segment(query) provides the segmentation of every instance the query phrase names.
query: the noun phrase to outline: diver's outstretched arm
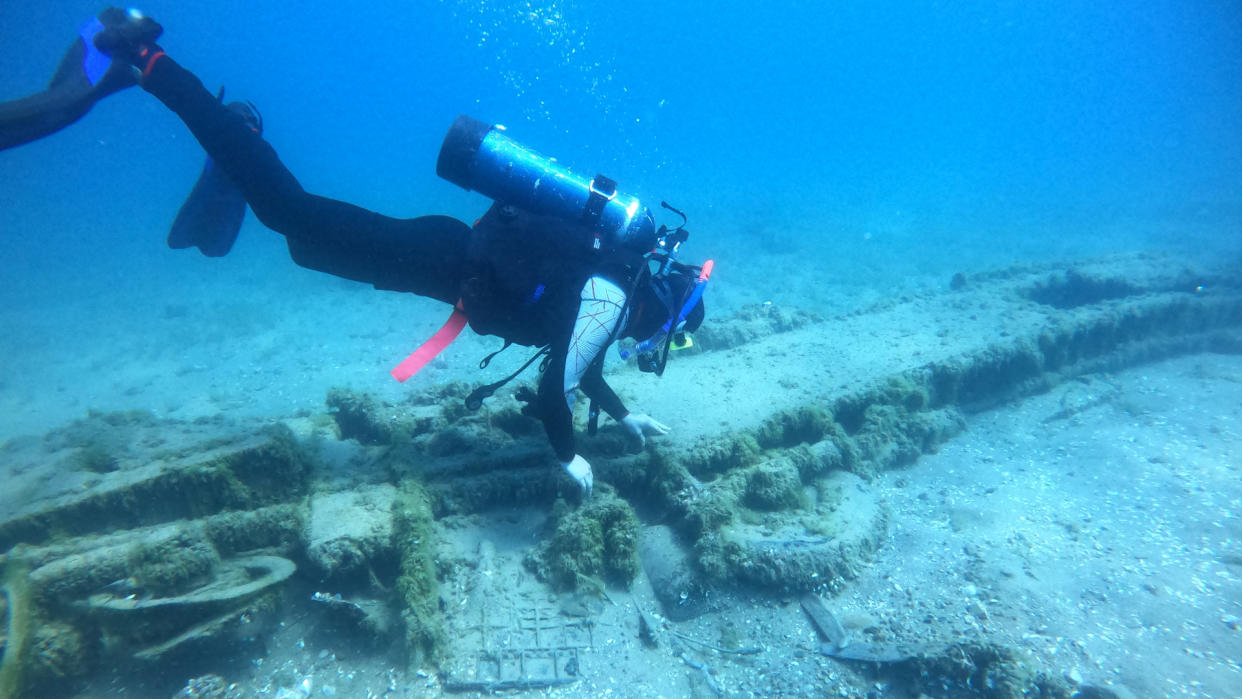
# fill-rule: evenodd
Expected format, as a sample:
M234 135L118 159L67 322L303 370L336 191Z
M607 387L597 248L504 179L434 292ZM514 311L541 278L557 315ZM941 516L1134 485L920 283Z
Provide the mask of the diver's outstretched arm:
M80 28L79 34L63 57L46 90L20 99L0 103L0 151L39 139L62 129L83 117L97 101L108 95L136 84L135 70L127 61L110 59L94 46L94 37L105 28L104 20L115 16L106 11Z

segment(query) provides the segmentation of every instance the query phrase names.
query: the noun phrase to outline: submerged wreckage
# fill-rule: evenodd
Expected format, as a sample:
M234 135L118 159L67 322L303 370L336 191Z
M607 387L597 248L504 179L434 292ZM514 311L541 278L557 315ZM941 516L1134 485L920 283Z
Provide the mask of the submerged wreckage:
M911 462L963 429L964 414L1043 390L1073 377L1196 351L1242 352L1242 274L1185 270L1159 258L1137 256L1059 268L1031 267L954 280L951 290L898 300L831 320L773 306L749 308L701 330L695 352L658 383L639 381L624 367L610 380L638 404L660 405L659 395L694 396L693 415L663 415L678 436L636 454L621 432L607 428L583 446L603 486L590 502L571 505L558 497L572 489L555 468L537 427L510 400L472 414L461 406L466 388L442 386L401 405L382 405L365 395L333 390L325 415L293 418L253 431L220 421L172 422L141 413L95 413L40 438L13 439L2 448L6 493L0 495L3 637L0 696L55 696L115 663L151 663L229 649L265 634L291 599L380 648L400 647L411 672L431 668L443 691L489 691L570 685L593 671L594 618L639 576L651 581L664 627L638 606L632 643L657 645L663 628L714 610L718 591L736 585L801 597L831 656L869 658L812 596L841 589L885 542L889 514L868 479L878 471ZM496 577L497 546L524 557L528 578L511 587ZM669 634L679 650L694 638Z

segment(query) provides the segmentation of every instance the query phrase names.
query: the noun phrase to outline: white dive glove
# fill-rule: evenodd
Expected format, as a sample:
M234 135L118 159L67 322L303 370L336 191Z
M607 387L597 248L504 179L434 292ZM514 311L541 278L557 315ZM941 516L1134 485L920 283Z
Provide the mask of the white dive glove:
M670 428L645 414L631 412L621 419L621 423L629 433L637 437L641 445L645 447L646 435L663 435L669 433Z
M582 456L575 454L571 462L562 462L561 465L571 477L573 477L580 487L584 498L590 497L593 489L593 474L590 464Z

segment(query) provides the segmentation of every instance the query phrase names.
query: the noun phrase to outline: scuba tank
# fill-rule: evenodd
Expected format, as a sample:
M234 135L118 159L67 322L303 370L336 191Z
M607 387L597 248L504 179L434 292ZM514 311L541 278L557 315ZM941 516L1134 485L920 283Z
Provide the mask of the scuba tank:
M595 231L594 248L621 249L643 254L651 250L658 242L652 213L633 196L617 192L616 182L600 174L588 179L512 140L499 128L461 114L456 120L444 138L438 157L436 171L439 176L470 191L477 191L499 202L516 206L538 214L557 216L586 223Z

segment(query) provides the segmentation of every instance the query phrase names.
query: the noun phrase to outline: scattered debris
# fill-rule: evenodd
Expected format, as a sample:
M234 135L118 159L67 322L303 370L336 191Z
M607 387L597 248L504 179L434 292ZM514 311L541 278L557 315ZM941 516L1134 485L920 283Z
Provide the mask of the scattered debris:
M690 652L683 644L677 643L673 643L672 647L674 654L678 657L689 667L697 671L709 689L718 696L723 696L723 691L714 677L706 664L691 657Z
M656 648L658 644L654 626L648 616L644 611L641 606L635 603L638 619L638 636L644 645L650 648Z
M517 679L486 681L448 681L443 684L444 691L455 693L472 692L493 693L504 691L522 691L543 689L568 685L577 682L577 678L572 677L537 679Z
M367 599L350 600L342 598L341 594L331 594L323 592L315 592L310 599L323 608L327 617L334 622L337 627L354 631L359 636L378 639L388 637L395 628L393 616L389 606L382 601Z
M851 641L849 634L835 617L823 604L818 595L807 592L800 597L800 604L823 639L828 642L823 645L832 652L825 652L824 655L832 655L850 645Z
M745 647L734 649L729 649L720 647L694 638L678 632L670 630L670 633L678 638L723 654L752 655L760 653L764 650L760 647Z

